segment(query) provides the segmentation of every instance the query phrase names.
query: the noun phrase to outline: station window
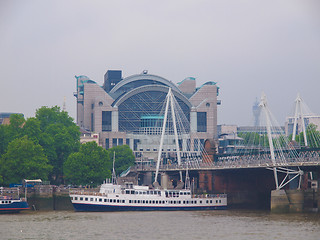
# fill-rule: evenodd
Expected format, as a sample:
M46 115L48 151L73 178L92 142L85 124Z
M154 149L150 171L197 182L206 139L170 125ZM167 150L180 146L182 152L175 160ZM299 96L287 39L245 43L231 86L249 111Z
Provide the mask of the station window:
M205 112L197 112L197 132L206 132L207 130L207 113Z
M117 138L113 138L112 141L113 147L116 147L117 145Z
M111 131L112 129L112 117L111 119L112 112L110 111L102 111L102 131Z
M104 148L109 149L109 138L106 138L105 141L105 145L106 147Z

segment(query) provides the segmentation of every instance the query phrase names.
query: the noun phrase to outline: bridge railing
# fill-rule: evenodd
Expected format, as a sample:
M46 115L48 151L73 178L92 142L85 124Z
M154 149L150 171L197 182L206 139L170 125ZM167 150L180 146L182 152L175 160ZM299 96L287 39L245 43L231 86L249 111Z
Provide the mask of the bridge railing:
M290 166L315 165L320 165L320 151L318 150L316 151L303 151L299 152L294 156L289 152L284 152L275 154L275 163L274 165L270 154L250 155L237 155L219 156L216 161L212 162L194 161L183 162L180 166L177 163L161 164L159 170L163 171L178 170L185 170L188 168L189 170L210 169L238 168L263 168L267 167ZM135 166L137 170L148 171L153 171L157 168L155 163L150 163L148 164L138 164Z

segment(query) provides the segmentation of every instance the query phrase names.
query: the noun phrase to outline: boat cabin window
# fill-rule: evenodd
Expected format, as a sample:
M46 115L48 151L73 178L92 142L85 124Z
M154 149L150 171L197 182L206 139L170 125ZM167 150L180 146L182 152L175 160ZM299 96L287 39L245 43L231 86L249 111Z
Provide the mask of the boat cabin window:
M135 191L133 190L131 190L131 194L135 194Z
M83 197L80 197L80 201L84 200L83 199Z
M85 201L88 201L88 198L85 198Z

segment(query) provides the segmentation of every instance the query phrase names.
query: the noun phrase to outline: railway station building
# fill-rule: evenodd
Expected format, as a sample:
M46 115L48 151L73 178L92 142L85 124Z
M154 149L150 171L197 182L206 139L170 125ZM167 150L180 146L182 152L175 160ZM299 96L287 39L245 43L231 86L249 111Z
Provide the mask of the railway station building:
M196 133L199 139L189 144L197 151L199 143L203 145L206 139L217 139L217 105L221 104L218 98L219 88L215 82L209 81L196 88L196 79L191 77L186 78L176 84L169 80L157 75L150 74L145 70L141 74L137 74L123 78L121 70L108 70L104 76L104 82L100 85L85 75L75 76L76 80L76 92L74 92L77 104L77 123L81 129L98 135L100 145L107 149L115 146L127 144L134 152L137 157L143 153L151 162L158 150L156 145L152 145L152 139L159 138L160 130L156 128L155 123L163 118L160 113L162 107L170 87L189 125L185 127L191 132Z

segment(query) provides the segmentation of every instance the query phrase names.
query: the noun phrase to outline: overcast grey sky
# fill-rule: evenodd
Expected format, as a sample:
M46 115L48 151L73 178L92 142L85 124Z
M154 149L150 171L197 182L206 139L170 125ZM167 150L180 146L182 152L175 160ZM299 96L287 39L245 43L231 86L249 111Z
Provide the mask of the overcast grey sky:
M35 110L42 106L62 106L65 95L67 111L74 119L77 111L73 94L76 84L74 75L86 75L102 86L104 73L109 69L121 69L124 77L141 72L146 68L150 73L164 77L176 83L189 76L196 77L198 86L207 81L214 81L218 83L222 103L218 111L218 122L224 124L251 125L253 121L251 108L257 96L259 99L262 91L266 93L271 110L276 117L279 123L283 124L286 116L292 112L294 102L298 91L313 112L320 114L320 0L207 0L154 1L148 0L109 1L105 0L31 0L27 1L0 0L0 112L22 112L27 117L34 117Z

